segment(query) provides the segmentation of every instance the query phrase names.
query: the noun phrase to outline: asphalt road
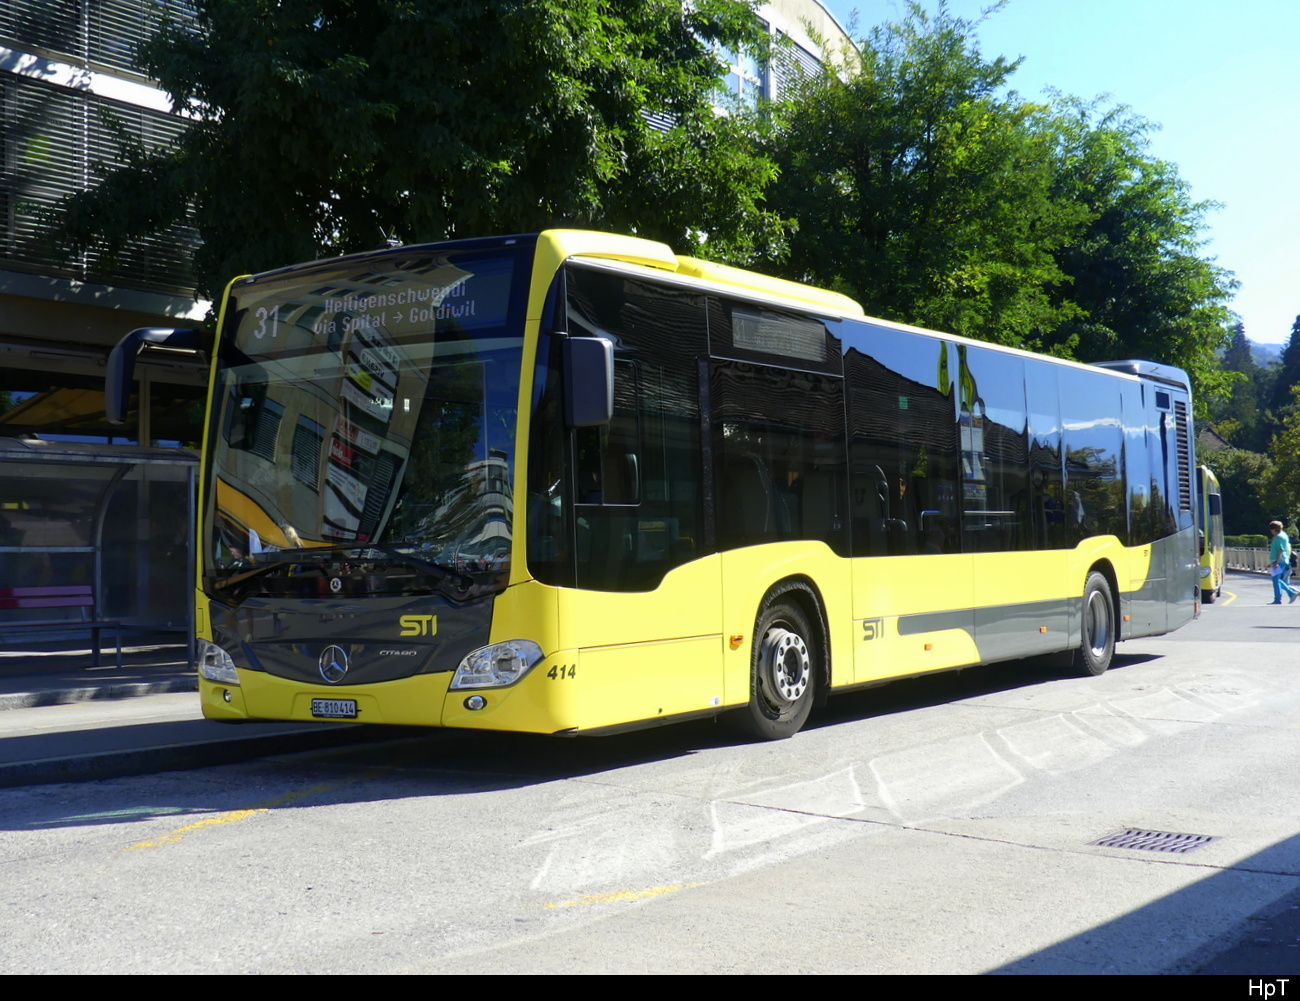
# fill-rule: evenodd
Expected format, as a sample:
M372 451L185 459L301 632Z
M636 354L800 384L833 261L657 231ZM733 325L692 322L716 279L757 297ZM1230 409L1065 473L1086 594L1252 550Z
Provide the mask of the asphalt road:
M424 731L399 740L273 756L187 771L0 790L0 972L1109 973L1224 972L1253 977L1290 975L1299 958L1300 800L1294 779L1300 759L1300 606L1270 607L1267 580L1232 576L1224 599L1175 635L1121 645L1114 668L1100 679L1065 678L1025 665L1000 665L838 697L796 739L770 744L738 744L724 728L707 722L588 741ZM1126 829L1184 835L1196 846L1184 853L1095 844Z

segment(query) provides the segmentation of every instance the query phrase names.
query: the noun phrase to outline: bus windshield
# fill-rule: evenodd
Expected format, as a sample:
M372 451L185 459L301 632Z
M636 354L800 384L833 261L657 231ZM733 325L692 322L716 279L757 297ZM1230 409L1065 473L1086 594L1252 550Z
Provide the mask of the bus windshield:
M204 554L205 584L214 594L274 593L412 593L488 586L504 577L510 554L516 417L528 268L518 248L428 254L410 250L305 267L233 283L227 305L214 396Z

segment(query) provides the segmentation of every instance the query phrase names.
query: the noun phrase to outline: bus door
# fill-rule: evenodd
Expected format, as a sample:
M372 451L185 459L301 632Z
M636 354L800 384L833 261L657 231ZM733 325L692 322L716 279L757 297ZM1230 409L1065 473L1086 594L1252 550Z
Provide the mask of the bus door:
M749 700L753 644L763 642L755 633L760 607L773 590L794 589L778 600L797 603L814 635L804 641L830 643L833 684L852 681L851 569L847 547L849 523L841 349L837 323L764 306L715 298L710 301L710 337L712 354L706 390L710 404L715 538L723 560L723 622L729 648L726 657L727 701L732 704Z
M561 594L565 644L577 649L584 727L612 726L633 719L661 718L719 707L723 700L720 562L706 539L704 461L700 399L700 362L707 354L704 297L688 289L667 286L605 268L567 267L567 335L603 338L614 345L614 415L610 424L568 430L568 492L572 499L572 589Z

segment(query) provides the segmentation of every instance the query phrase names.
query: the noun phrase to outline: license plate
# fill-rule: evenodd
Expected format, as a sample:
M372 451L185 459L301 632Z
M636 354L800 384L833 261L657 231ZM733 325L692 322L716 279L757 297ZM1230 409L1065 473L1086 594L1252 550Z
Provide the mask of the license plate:
M336 719L355 719L357 715L357 700L345 699L330 699L314 698L311 703L311 713L313 717Z

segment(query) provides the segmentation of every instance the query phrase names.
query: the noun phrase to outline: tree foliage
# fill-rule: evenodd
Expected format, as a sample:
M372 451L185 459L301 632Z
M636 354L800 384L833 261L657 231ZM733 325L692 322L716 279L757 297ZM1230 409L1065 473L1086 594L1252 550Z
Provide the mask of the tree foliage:
M870 313L1008 344L1036 346L1044 331L1055 329L1076 310L1052 291L1065 278L1051 252L1085 219L1078 207L1050 199L1052 149L1032 123L1039 109L1004 90L1017 64L982 58L968 24L941 11L933 19L916 5L904 22L876 28L859 45L858 71L847 75L831 70L808 82L782 112L770 149L782 172L771 198L779 212L799 220L784 270L789 276L831 285L862 301Z
M1187 187L1172 164L1151 157L1148 148L1152 125L1123 107L1108 108L1059 97L1044 127L1057 130L1055 195L1087 208L1088 221L1055 254L1069 280L1066 294L1081 312L1052 334L1051 341L1070 345L1077 357L1088 361L1135 357L1171 362L1191 371L1201 390L1224 392L1231 381L1224 378L1216 357L1229 338L1227 301L1236 285L1228 273L1200 255L1205 213L1217 205L1192 201Z
M1185 367L1201 391L1220 392L1227 386L1215 354L1226 342L1231 275L1199 255L1207 203L1194 203L1174 167L1149 155L1148 137L1153 126L1122 107L1107 107L1057 95L1048 105L1026 102L1008 88L1017 64L982 56L975 37L976 24L952 16L942 4L933 16L913 3L903 21L874 29L860 44L860 73L825 72L808 83L783 111L769 147L782 175L769 199L778 212L798 220L785 274L836 287L862 301L869 313L1089 361L1141 357Z
M192 220L203 241L194 263L200 289L210 295L235 274L380 245L385 235L413 241L525 231L566 224L612 229L665 240L677 248L739 263L782 239L783 225L760 201L774 168L757 150L749 117L714 113L714 91L721 72L715 46L758 45L761 36L749 2L642 0L206 0L196 0L200 32L169 24L141 53L142 66L195 118L176 148L152 155L136 147L130 165L67 204L62 229L73 245L119 247L131 237Z
M1290 335L1282 351L1279 369L1268 400L1274 412L1279 414L1286 409L1294 405L1292 394L1293 387L1300 385L1300 316L1297 316L1291 328Z
M1237 448L1229 448L1198 457L1213 470L1219 482L1223 499L1225 534L1262 533L1270 520L1277 518L1286 521L1285 511L1273 489L1274 470L1272 461L1264 454Z
M1272 457L1267 475L1263 477L1257 494L1267 503L1272 502L1276 509L1287 515L1283 520L1295 518L1300 511L1300 384L1290 387L1291 403L1281 420L1279 429L1272 442L1270 451Z
M1251 343L1241 323L1234 325L1232 340L1221 359L1221 368L1232 380L1226 392L1218 399L1211 402L1209 415L1216 431L1235 447L1256 452L1264 451L1274 430L1271 411L1264 408L1270 398L1276 375L1275 366L1262 367L1253 359Z

